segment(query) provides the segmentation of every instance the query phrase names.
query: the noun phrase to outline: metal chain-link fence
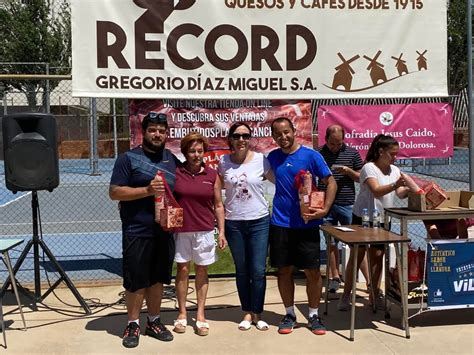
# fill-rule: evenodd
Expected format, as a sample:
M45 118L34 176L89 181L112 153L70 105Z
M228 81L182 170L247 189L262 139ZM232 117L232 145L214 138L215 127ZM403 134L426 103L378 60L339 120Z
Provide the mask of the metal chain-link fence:
M121 226L116 203L108 199L108 189L112 167L116 156L129 148L128 101L121 99L92 99L71 97L71 80L61 80L49 86L51 90L44 90L48 85L36 84L36 103L32 106L24 92L8 89L0 99L0 115L29 111L50 112L56 117L58 133L58 149L60 172L60 186L51 192L38 191L42 237L73 282L95 283L121 280ZM456 146L453 159L405 159L398 162L403 171L436 182L447 190L469 189L467 138L468 124L466 106L466 92L449 98L385 100L317 100L313 102L313 115L315 131L317 126L316 112L319 105L338 104L382 104L449 101L453 104ZM21 192L14 194L6 189L2 157L0 169L0 238L23 238L26 242L32 238L32 221L31 192ZM426 230L421 222L409 224L409 231L413 246L425 248ZM29 283L33 282L33 255L31 251L17 274L20 282ZM48 259L44 258L41 263L41 280L53 282L59 277ZM14 263L23 249L23 243L11 255ZM396 220L392 228L396 231L399 227ZM400 206L406 205L406 201L399 201ZM97 138L94 131L97 126ZM0 149L3 143L0 139Z
M468 131L467 90L464 90L458 95L451 96L447 98L425 98L381 99L355 99L333 100L318 100L313 103L313 117L316 117L317 110L320 105L375 105L449 102L453 107L454 143L454 153L452 158L432 159L401 159L396 162L403 172L422 179L436 182L439 186L448 191L453 190L469 190L469 152L467 148L469 140ZM420 221L410 221L408 228L412 248L419 248L426 249L426 240L427 232L424 224ZM402 200L396 199L397 207L407 207L407 199ZM395 219L392 227L392 231L399 232L400 228L399 221ZM317 117L314 127L315 135L317 131ZM360 187L356 183L356 193ZM318 142L322 144L325 142Z
M111 172L116 155L129 149L128 100L76 98L71 97L71 80L63 80L53 85L54 89L45 94L41 84L36 85L36 105L32 106L28 101L26 93L15 90L6 91L0 101L0 116L22 112L49 112L56 117L60 179L60 185L51 192L39 191L40 234L69 277L75 282L118 281L121 276L121 226L116 202L111 201L107 196ZM19 192L14 194L6 189L3 162L3 138L0 139L0 238L22 238L26 241L10 254L14 263L32 235L32 192ZM49 281L53 284L59 276L55 271L54 266L40 249L41 267L41 281ZM30 251L17 274L20 282L29 283L33 282L33 253ZM97 139L91 139L95 122L97 126Z

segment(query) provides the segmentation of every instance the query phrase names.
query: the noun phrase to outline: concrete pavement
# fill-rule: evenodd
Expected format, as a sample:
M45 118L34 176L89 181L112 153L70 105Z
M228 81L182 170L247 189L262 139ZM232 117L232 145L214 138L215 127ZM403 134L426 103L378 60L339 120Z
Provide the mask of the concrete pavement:
M264 318L270 325L269 331L260 331L253 327L248 331L241 331L236 327L242 318L234 279L211 279L209 290L206 315L210 325L210 334L206 337L198 337L193 331L195 311L189 312L188 327L186 334L174 334L174 341L166 343L142 335L138 348L126 349L121 344L121 338L126 322L126 314L121 295L122 289L120 285L79 288L80 295L91 305L93 315L85 315L68 288L58 289L33 311L29 299L22 297L28 330L23 332L21 318L13 297L9 292L3 299L5 316L8 353L25 354L56 353L61 354L103 354L132 353L153 354L157 353L176 354L316 354L320 353L343 354L474 354L474 309L427 312L410 319L411 339L406 339L400 325L400 312L396 306L392 307L391 319L386 320L382 311L373 315L367 304L366 292L360 290L357 304L355 342L349 342L350 312L340 312L336 310L338 294L330 296L329 314L325 316L319 311L328 330L325 336L314 336L306 327L307 309L304 279L297 279L295 297L299 327L288 335L278 335L277 326L283 314L284 309L279 296L276 279L270 276L268 282ZM174 299L166 299L163 303L162 320L171 329L176 313ZM189 298L191 308L195 299L194 286L191 282ZM146 323L146 310L141 315L142 333Z

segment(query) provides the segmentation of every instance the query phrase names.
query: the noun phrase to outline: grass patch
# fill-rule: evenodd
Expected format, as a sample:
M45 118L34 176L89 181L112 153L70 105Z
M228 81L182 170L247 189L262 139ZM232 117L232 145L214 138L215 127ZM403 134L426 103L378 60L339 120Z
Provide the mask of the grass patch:
M209 265L208 271L209 275L216 275L235 274L235 267L229 246L225 248L227 249L223 250L217 249L217 253L218 259L214 264ZM194 269L194 263L191 263L191 267L190 274L193 275L195 274ZM177 267L175 262L173 268L173 275L176 275L176 271Z

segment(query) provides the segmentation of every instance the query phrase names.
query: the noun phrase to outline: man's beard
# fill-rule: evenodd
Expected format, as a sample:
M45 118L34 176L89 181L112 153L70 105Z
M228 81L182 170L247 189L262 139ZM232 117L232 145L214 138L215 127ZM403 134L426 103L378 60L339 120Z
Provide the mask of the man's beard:
M160 152L164 149L165 143L166 142L162 142L160 146L157 146L153 144L149 141L145 139L143 139L142 145L148 150L156 153Z

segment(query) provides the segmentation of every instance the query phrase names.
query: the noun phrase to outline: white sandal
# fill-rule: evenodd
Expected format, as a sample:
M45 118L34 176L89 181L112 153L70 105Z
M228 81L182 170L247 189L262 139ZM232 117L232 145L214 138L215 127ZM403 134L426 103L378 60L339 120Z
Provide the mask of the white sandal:
M207 336L209 333L209 324L206 322L196 321L196 333L200 336Z
M251 321L245 320L244 320L240 322L238 328L239 330L246 331L250 329L251 329L251 325L252 325Z
M177 333L186 333L187 321L186 319L177 319L175 320L174 321L174 327L173 331Z
M269 329L269 324L262 320L260 320L255 323L256 328L261 331L265 331Z

